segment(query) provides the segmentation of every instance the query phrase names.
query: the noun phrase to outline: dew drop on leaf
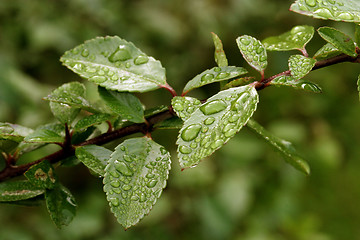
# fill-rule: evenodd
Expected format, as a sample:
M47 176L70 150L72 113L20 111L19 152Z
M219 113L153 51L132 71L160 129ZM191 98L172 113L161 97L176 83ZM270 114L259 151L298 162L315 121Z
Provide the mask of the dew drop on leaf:
M126 176L132 176L133 174L133 173L129 168L124 162L117 162L116 164L115 162L115 167L117 171L118 171L122 174Z
M217 99L215 100L214 100L204 104L204 105L200 107L200 110L204 113L202 114L209 115L214 114L222 111L226 109L227 105L223 100Z
M207 82L208 81L212 81L210 80L214 79L214 75L209 73L207 74L206 74L201 77L201 81Z
M114 52L110 55L109 60L111 62L123 61L127 60L131 58L131 55L128 50L127 50L125 45L120 45L115 52Z
M155 187L158 181L156 180L152 180L148 182L150 183L147 184L147 187L151 188Z
M119 206L120 204L119 199L117 198L114 198L110 199L111 204L115 207Z
M88 49L83 49L83 52L82 50L81 54L83 57L87 57L89 54L89 53Z
M185 141L190 141L196 138L200 131L202 126L199 124L194 124L190 125L182 131L181 138Z
M333 15L329 9L325 8L321 8L317 9L314 13L321 17L328 18L332 18L333 16Z
M305 0L305 2L308 6L313 7L317 6L316 5L316 0Z
M214 123L215 119L214 117L210 117L206 119L205 118L204 124L207 125L212 125L210 124Z
M146 56L141 56L143 55L139 56L136 58L135 57L134 63L135 65L139 65L147 63L149 60L150 59Z
M188 154L192 152L191 148L188 147L184 145L182 145L181 147L180 145L179 151L184 154Z

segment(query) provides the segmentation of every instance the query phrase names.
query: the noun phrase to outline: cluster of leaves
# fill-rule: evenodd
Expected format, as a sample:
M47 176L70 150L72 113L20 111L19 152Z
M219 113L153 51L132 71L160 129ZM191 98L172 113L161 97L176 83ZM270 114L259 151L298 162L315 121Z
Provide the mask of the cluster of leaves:
M157 128L173 128L180 129L177 141L179 162L182 169L196 166L199 162L219 149L231 139L246 125L283 155L284 159L297 169L306 174L310 174L310 168L294 149L291 143L273 136L252 118L259 101L258 90L271 85L278 86L285 86L317 93L321 92L320 86L302 79L310 72L318 66L320 62L325 66L328 59L334 56L348 56L347 60L357 61L360 39L359 26L357 24L355 41L341 31L327 27L318 28L317 32L327 42L313 57L309 57L305 47L313 37L315 30L310 26L296 26L286 33L260 41L253 37L245 35L238 37L236 41L241 54L249 65L261 74L259 80L254 76L245 76L249 73L244 67L229 66L221 41L216 34L212 34L215 47L215 59L217 66L202 72L189 81L184 88L182 94L178 96L166 80L165 70L160 62L144 53L133 44L118 37L100 37L87 41L64 54L61 59L64 65L82 77L98 85L98 92L102 102L93 103L86 98L86 89L82 83L73 82L62 85L44 99L50 102L51 111L57 119L58 123L44 125L34 130L22 126L6 123L0 124L0 149L7 164L0 176L5 176L10 171L16 171L15 163L19 156L48 144L56 144L61 146L62 150L48 157L22 167L26 168L24 175L27 180L9 181L0 184L0 201L21 204L35 204L45 199L46 205L52 219L58 227L69 224L75 215L76 203L68 189L61 185L54 168L69 162L68 157L73 155L96 175L103 178L104 187L110 207L120 224L127 228L131 227L148 214L166 186L171 164L170 153L151 138L151 132ZM353 1L326 1L298 0L292 5L291 10L315 17L352 22L360 22L359 5ZM265 70L268 64L267 51L290 51L299 50L301 54L291 55L288 61L289 70L269 78L265 78ZM170 91L173 96L170 108L161 106L148 110L132 92L148 92L159 88L164 88ZM220 82L220 91L204 101L186 95L192 90L216 82ZM146 136L127 139L112 150L98 146L120 135L119 130L124 130L127 135L136 132L142 132ZM170 112L174 115L164 121L150 122L149 119ZM108 123L108 132L102 134L98 127L102 123ZM56 159L56 154L61 155L60 159ZM79 115L81 111L86 114Z

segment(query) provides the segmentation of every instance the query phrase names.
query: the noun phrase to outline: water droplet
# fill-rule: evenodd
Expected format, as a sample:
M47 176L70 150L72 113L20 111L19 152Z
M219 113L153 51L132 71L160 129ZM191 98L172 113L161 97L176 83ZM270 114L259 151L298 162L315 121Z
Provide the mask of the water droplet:
M340 13L337 17L343 20L353 20L354 18L355 17L351 14L347 12L342 12L344 13Z
M132 195L134 196L131 196L130 200L131 198L131 201L138 201L139 199L140 198L136 195Z
M187 146L183 145L179 147L179 151L184 154L190 154L192 152L191 148L190 148Z
M82 50L81 54L83 57L87 57L89 54L89 53L88 49L83 49L83 52Z
M130 190L132 187L132 186L126 184L122 186L122 189L126 191Z
M173 106L176 111L182 111L184 108L182 104L180 103L175 103L174 106Z
M115 171L109 171L110 175L114 177L114 178L118 178L119 176L119 174Z
M164 147L160 147L160 151L162 155L164 155L168 153L168 152Z
M237 132L236 129L232 129L228 130L225 134L224 133L225 137L229 138L234 136Z
M77 48L76 48L72 50L73 55L74 54L78 54L79 53L79 49Z
M131 67L131 63L129 62L128 61L125 65L126 68L130 68Z
M316 0L305 0L305 2L308 6L313 7L317 6L316 5Z
M89 79L92 81L98 83L102 83L106 81L106 77L104 76L94 76Z
M110 201L111 204L115 207L119 206L120 204L119 199L117 198L111 198Z
M213 69L216 73L217 72L221 71L221 68L220 67L216 67Z
M330 10L326 8L320 8L318 9L314 12L314 13L321 17L328 18L333 18L333 16Z
M114 164L116 165L115 166L116 170L117 170L121 173L126 176L132 176L133 174L133 173L124 162L118 162Z
M258 54L261 54L264 50L264 48L262 47L258 47L256 50L257 55Z
M224 132L228 132L230 130L235 128L237 126L234 124L229 124L225 125L225 127L223 129Z
M154 178L155 176L155 174L149 173L146 175L146 178Z
M226 78L231 74L226 72L222 72L220 73L216 76L216 79L221 79Z
M234 123L235 122L239 119L239 115L235 114L231 116L230 116L228 120L230 123Z
M220 139L217 140L211 144L211 148L214 149L216 149L220 147L224 144L224 141Z
M122 145L121 147L120 145L120 149L123 151L127 150L126 149L126 147Z
M135 66L136 65L140 65L148 62L149 60L150 59L146 56L140 55L142 56L138 56L134 61Z
M131 58L131 54L129 52L126 48L128 48L124 45L120 45L115 52L114 52L110 55L109 60L111 62L123 61L127 60Z
M144 202L146 199L146 197L144 193L141 193L140 196L139 202L140 200L140 202Z
M215 119L214 117L210 117L204 120L204 122L205 125L212 125L210 124L214 123Z
M158 181L156 180L151 180L147 185L147 187L151 188L155 187Z
M245 45L249 45L250 44L250 40L245 38L241 38L240 41Z
M118 188L120 186L120 182L116 180L116 181L111 182L110 185L113 187Z
M210 81L214 79L214 75L209 73L206 74L201 77L201 81L206 82Z
M209 115L217 113L222 111L226 109L227 105L223 100L217 99L215 100L214 100L204 104L204 105L200 107L200 109L205 115Z
M201 129L202 126L199 124L193 124L191 125L190 125L183 130L181 134L181 138L185 141L190 141L196 138Z
M192 142L190 145L191 148L195 149L197 147L197 143L196 142Z

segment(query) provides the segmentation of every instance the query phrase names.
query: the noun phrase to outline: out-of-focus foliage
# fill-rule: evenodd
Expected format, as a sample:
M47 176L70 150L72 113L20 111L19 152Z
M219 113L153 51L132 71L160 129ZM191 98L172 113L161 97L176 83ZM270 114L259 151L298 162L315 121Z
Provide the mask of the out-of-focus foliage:
M307 178L284 163L281 158L251 132L245 129L218 152L195 168L181 172L174 158L168 185L149 216L133 228L125 232L118 224L110 212L102 188L101 180L92 176L84 167L79 166L58 174L64 185L70 189L78 203L77 216L69 226L58 231L44 209L5 205L0 205L0 239L18 240L37 239L98 239L102 240L119 239L212 239L273 240L292 239L307 240L358 239L360 216L360 190L358 186L360 127L358 123L360 118L357 85L358 68L350 64L342 64L311 72L306 78L321 85L324 94L312 94L285 88L269 87L259 93L261 101L254 117L271 132L284 139L291 141L308 161L313 173ZM316 28L325 25L330 25L350 35L353 31L352 24L336 23L308 18L288 11L291 1L269 0L173 0L138 1L84 0L15 0L1 2L0 8L0 122L12 122L32 128L48 121L51 115L48 102L40 100L63 83L80 79L60 63L59 58L67 50L95 36L117 35L134 43L147 54L161 61L166 70L168 82L180 92L186 82L204 70L214 67L212 32L218 34L221 39L230 65L247 66L241 56L234 40L244 34L254 36L260 40L289 31L295 25L310 25ZM287 70L287 61L291 53L269 52L266 76ZM163 89L157 92L139 95L148 108L166 102L171 97ZM162 130L153 133L153 137L158 143L167 146L176 139L177 130ZM311 55L327 42L316 35L306 48ZM194 90L192 96L202 99L210 96L215 90L215 84L200 90ZM23 162L43 156L52 152L47 148L30 153ZM98 97L93 90L88 93L94 100ZM5 164L0 155L0 169ZM176 156L174 148L170 155ZM91 89L92 83L85 83Z

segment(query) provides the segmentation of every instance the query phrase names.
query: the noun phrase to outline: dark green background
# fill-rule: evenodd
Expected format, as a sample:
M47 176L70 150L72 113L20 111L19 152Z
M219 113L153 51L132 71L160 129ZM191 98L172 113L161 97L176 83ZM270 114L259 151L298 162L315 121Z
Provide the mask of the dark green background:
M313 72L305 79L317 82L323 89L323 94L312 94L285 88L268 88L260 92L260 102L254 118L278 136L293 142L312 168L312 176L306 177L286 164L278 154L246 128L217 153L200 163L198 167L181 172L177 162L175 149L176 131L158 131L153 134L153 139L171 149L173 163L168 186L150 214L136 226L125 232L111 214L103 192L101 180L94 177L82 166L58 169L63 182L73 193L78 202L78 214L70 226L58 231L47 214L45 206L30 208L7 205L0 205L0 239L8 240L47 239L97 239L101 240L120 239L182 239L305 240L360 239L360 187L358 183L360 166L360 131L359 127L360 113L356 81L360 69L358 65L346 63ZM168 81L179 93L188 80L204 70L216 66L213 57L213 45L210 32L216 32L222 40L230 64L248 68L237 48L235 38L246 33L260 39L287 31L296 25L308 24L317 27L331 25L353 35L353 24L316 20L287 11L292 1L260 0L134 0L130 1L98 0L3 0L0 5L0 120L35 127L52 119L47 102L40 100L63 82L82 81L87 84L91 101L95 87L61 65L59 59L63 52L87 40L98 36L117 35L131 42L148 54L161 61L167 72ZM297 51L288 53L269 53L268 76L287 70L287 58ZM170 103L170 96L164 89L138 95L147 107ZM195 91L190 95L200 98L205 98L216 92L218 84ZM325 43L317 34L307 48L311 56ZM48 148L34 154L33 158L49 153L52 149Z

